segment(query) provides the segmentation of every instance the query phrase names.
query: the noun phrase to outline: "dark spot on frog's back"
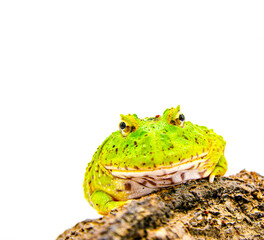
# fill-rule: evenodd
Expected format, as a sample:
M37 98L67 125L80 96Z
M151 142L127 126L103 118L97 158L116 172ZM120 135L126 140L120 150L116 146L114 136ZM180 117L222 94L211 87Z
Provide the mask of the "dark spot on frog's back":
M134 141L134 145L137 147L138 147L137 142L138 141Z
M115 152L116 150L116 155L118 152L118 148L116 148Z
M187 141L188 139L188 137L184 135L183 136Z

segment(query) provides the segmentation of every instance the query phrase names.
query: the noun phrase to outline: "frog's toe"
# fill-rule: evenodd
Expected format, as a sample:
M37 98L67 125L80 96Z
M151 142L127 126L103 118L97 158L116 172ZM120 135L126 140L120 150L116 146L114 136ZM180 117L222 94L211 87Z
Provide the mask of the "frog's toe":
M214 182L215 176L223 176L226 171L227 170L223 171L222 167L215 167L213 171L210 175L209 178L209 182L212 183Z
M215 176L216 175L212 174L209 176L209 182L212 183L213 183Z
M122 201L117 201L113 199L110 195L101 190L95 190L91 196L91 202L93 206L97 211L100 214L105 215L109 213L110 211L114 209L122 206L130 200Z
M125 201L111 201L106 204L105 207L107 211L107 212L111 212L110 211L121 207L125 204L131 201L132 200L129 200Z
M224 155L222 155L219 160L217 164L213 170L209 177L209 182L212 183L213 183L215 176L222 176L226 173L227 169L227 163L225 158Z

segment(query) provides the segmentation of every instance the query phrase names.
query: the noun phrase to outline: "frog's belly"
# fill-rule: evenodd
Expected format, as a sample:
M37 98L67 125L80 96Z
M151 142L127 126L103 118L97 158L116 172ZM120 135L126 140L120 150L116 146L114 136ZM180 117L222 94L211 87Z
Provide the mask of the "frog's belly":
M126 184L129 185L129 199L137 198L148 194L158 189L175 185L182 183L183 183L189 180L193 180L207 177L210 173L212 171L206 171L200 172L196 169L193 170L181 171L176 172L173 174L166 175L161 177L152 177L147 175L143 177L139 177L131 178L128 180Z

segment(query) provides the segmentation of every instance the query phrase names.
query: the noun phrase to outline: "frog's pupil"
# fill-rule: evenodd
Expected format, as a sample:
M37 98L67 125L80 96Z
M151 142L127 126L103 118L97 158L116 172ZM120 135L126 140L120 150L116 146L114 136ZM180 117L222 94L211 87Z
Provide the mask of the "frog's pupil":
M182 114L179 115L179 120L182 121L186 120L185 119L184 115Z
M123 129L121 130L125 129L126 125L125 122L121 122L120 125L120 129Z

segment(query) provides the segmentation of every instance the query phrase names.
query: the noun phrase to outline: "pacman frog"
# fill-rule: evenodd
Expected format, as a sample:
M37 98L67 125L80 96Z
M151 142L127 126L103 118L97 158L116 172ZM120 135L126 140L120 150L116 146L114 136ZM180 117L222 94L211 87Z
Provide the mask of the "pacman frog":
M131 199L135 199L148 194L161 188L167 187L186 182L186 181L209 177L209 181L213 183L215 176L223 176L227 170L227 164L224 153L226 143L221 136L217 135L214 131L206 127L197 125L185 120L185 116L180 110L180 105L175 108L166 109L161 117L160 115L143 119L138 118L136 114L121 115L121 121L119 125L119 129L111 134L98 148L87 167L83 186L85 198L99 213L104 215L109 213L113 209L121 206Z

